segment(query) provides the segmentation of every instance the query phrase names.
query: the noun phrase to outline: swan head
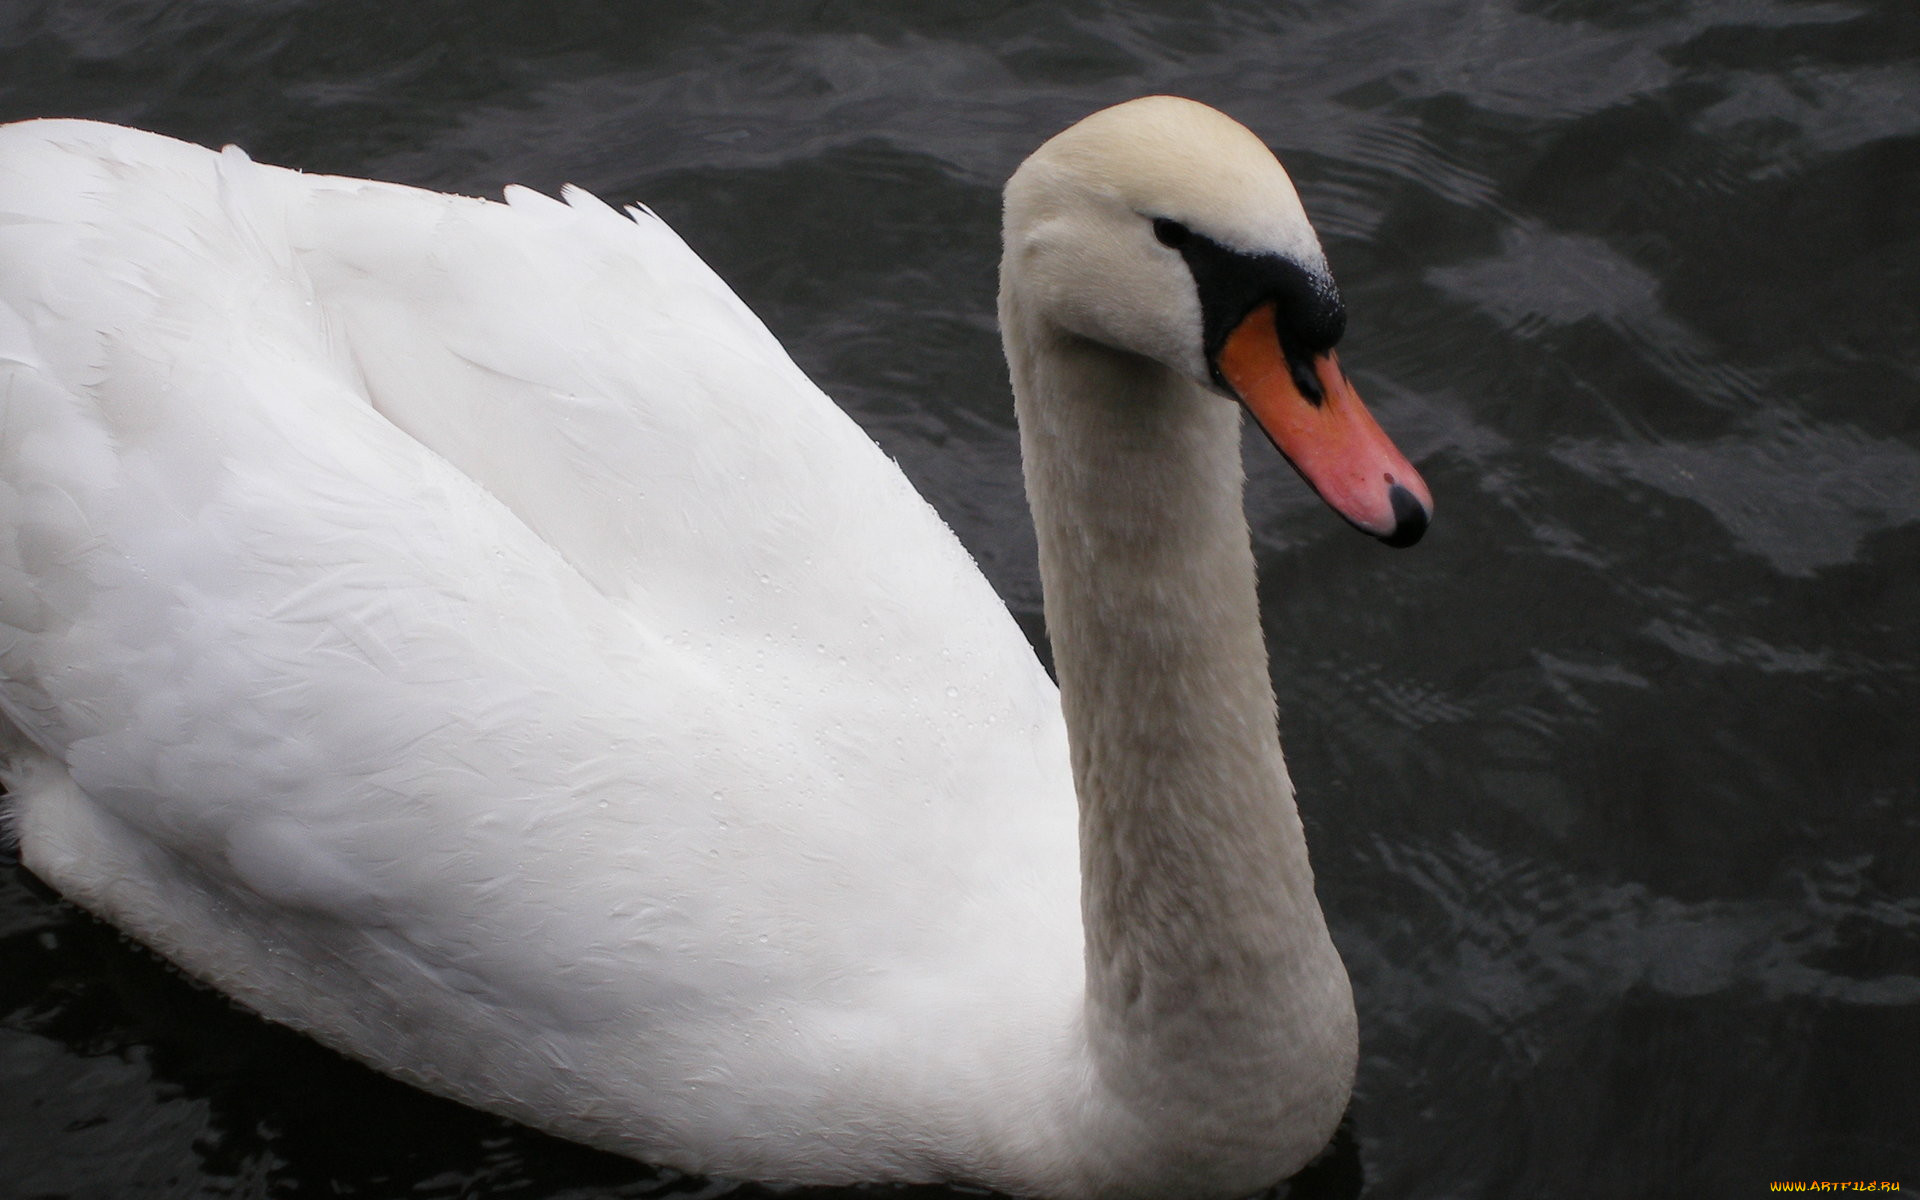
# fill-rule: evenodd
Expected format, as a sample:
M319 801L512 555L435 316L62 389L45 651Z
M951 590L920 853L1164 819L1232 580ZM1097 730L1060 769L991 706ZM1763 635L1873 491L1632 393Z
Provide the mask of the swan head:
M1328 504L1353 525L1393 546L1411 545L1426 531L1433 503L1425 482L1368 413L1339 364L1336 348L1345 328L1345 311L1319 243L1287 173L1257 135L1210 107L1185 99L1155 95L1096 112L1043 144L1007 183L1002 288L1027 315L1054 331L1149 359L1245 406L1278 449Z

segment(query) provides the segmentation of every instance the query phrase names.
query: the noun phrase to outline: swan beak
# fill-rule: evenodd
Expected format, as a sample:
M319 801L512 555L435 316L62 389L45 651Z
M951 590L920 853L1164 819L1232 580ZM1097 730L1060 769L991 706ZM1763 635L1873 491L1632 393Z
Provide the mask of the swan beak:
M1428 527L1434 503L1423 479L1368 412L1330 350L1311 359L1312 380L1296 382L1275 327L1274 305L1266 302L1249 313L1227 338L1217 358L1217 369L1273 443L1327 504L1354 526L1392 546L1408 546L1418 541ZM1320 394L1311 397L1303 391L1303 382Z

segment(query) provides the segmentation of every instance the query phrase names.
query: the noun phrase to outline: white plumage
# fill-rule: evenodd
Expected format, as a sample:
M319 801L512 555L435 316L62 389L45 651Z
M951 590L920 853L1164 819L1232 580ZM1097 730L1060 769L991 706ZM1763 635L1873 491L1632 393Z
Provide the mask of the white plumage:
M1316 907L1293 934L1321 977L1263 1004L1271 1019L1313 1027L1286 1044L1325 1077L1278 1084L1299 1129L1228 1131L1199 1149L1157 1146L1142 1130L1215 1129L1129 1096L1089 1028L1076 789L1058 695L968 555L883 454L807 380L727 287L652 214L509 189L505 205L288 171L127 129L51 120L0 129L0 708L11 728L6 779L25 861L37 874L216 987L385 1071L566 1136L691 1169L800 1181L962 1177L1047 1193L1215 1194L1296 1166L1337 1118L1351 1071L1351 1005ZM1299 840L1276 743L1262 784ZM1160 101L1148 117L1228 124Z

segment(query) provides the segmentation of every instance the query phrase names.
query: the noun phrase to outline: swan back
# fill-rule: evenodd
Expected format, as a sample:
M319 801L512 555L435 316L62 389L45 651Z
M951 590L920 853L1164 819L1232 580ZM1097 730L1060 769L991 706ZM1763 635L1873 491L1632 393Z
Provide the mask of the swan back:
M925 1139L944 1148L981 1138L979 1093L1060 1063L1079 983L1073 805L1055 694L1012 621L956 541L890 462L801 375L759 323L662 223L570 194L567 204L516 191L505 205L280 170L145 134L77 122L37 122L0 130L0 355L9 419L0 434L0 702L16 745L7 776L29 867L229 995L405 1078L570 1136L699 1169L765 1174L810 1156L839 1178L928 1172L919 1140L795 1149L909 1111L934 1112Z

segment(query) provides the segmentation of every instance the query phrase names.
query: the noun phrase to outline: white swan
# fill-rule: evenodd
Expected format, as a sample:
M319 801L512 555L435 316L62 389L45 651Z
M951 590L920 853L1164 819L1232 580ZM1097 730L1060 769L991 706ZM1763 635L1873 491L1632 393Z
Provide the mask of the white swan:
M72 121L0 129L0 672L13 820L25 864L64 893L257 1011L419 1086L581 1141L689 1170L794 1182L962 1179L1044 1196L1236 1196L1291 1173L1326 1142L1348 1098L1356 1050L1350 986L1322 920L1276 731L1242 499L1237 397L1344 516L1391 542L1417 538L1431 504L1423 483L1360 408L1332 353L1343 315L1289 178L1253 134L1204 106L1163 96L1104 110L1047 142L1008 184L1001 306L1061 689L1058 695L969 557L888 460L808 382L725 286L653 216L511 190L504 205L272 168L140 132Z

